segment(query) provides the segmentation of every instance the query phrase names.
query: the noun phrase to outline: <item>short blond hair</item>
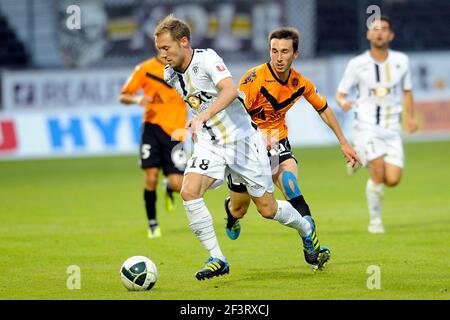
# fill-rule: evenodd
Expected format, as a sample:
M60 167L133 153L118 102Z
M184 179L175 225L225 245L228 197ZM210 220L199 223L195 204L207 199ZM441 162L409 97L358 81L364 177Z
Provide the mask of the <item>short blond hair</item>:
M180 19L177 19L172 13L161 20L156 27L154 32L154 36L159 36L164 33L168 32L174 40L179 41L186 36L189 41L191 32L189 27L187 23Z

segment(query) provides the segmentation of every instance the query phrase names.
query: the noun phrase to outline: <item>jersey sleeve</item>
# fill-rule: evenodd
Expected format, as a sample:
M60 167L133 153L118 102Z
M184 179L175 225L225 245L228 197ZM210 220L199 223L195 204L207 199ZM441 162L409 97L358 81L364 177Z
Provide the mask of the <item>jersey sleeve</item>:
M402 79L402 89L405 91L411 91L412 89L412 85L411 74L410 69L409 60L410 59L406 58L406 71Z
M140 89L142 89L143 85L142 68L139 64L134 70L123 87L122 86L121 93L123 94L127 94L136 95Z
M254 68L249 70L248 70L245 75L241 78L239 85L239 91L241 91L245 96L245 106L248 110L252 109L252 107L256 99L259 89L257 83L257 78L256 69Z
M356 79L354 64L353 64L351 60L347 65L345 70L344 73L343 77L339 83L337 91L341 93L348 94L353 86L355 85Z
M228 77L232 77L230 72L223 61L223 60L213 49L208 49L205 61L206 70L208 74L213 82L215 86L222 80Z
M324 96L321 95L315 86L309 79L305 78L304 77L305 83L305 90L303 94L303 95L308 102L314 107L316 111L320 112L326 109L327 107L327 102Z

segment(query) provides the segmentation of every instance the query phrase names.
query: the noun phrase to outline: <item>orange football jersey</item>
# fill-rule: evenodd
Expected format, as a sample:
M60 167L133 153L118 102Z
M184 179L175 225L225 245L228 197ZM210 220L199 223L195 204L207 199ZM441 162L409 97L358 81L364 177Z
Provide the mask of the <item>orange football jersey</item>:
M290 69L290 73L287 80L283 82L276 76L269 63L266 63L255 67L247 71L240 81L239 90L245 94L245 105L249 114L260 130L264 135L269 136L278 141L288 137L288 130L286 122L286 113L302 95L307 101L318 111L322 111L328 106L325 97L319 95L313 83L308 79L303 76L293 68Z
M175 130L185 127L187 120L187 107L175 89L171 88L164 80L164 64L154 57L136 66L120 93L135 95L142 89L144 95L152 99L153 102L146 106L143 121L155 124L160 126L164 132L171 136ZM177 136L177 140L182 137Z

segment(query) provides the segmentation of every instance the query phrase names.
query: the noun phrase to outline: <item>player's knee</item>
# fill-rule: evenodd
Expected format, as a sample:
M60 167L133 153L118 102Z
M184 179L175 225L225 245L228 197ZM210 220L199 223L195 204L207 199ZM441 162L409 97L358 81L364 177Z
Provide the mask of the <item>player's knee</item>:
M188 201L197 199L201 198L200 192L199 191L189 187L190 186L184 185L181 189L180 194L181 198L185 201Z
M374 170L371 177L372 181L376 184L379 184L386 183L385 179L385 175L383 170Z
M276 208L272 205L269 203L263 203L257 205L257 209L261 216L267 219L273 219L276 213Z
M145 178L145 186L147 190L152 191L156 190L156 188L158 181L158 174L146 173Z
M397 186L400 182L400 177L397 178L397 177L394 178L386 177L385 181L385 185L390 186L388 187L393 187Z
M230 207L231 212L234 217L239 219L241 218L247 213L249 205L249 201L245 203L235 204L231 204Z
M176 178L169 179L169 185L172 190L176 192L180 192L182 187L183 178L181 174L181 176L179 179L178 177Z

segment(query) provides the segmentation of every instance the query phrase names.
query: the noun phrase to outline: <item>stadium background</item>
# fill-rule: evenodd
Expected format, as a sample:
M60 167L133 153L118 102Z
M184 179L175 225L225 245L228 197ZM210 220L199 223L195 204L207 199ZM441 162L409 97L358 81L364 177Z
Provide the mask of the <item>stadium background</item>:
M410 56L417 118L420 124L420 132L405 136L407 168L419 176L406 177L396 196L396 209L405 212L404 218L391 218L401 226L404 221L426 211L436 239L432 240L439 260L444 254L444 272L436 265L430 269L437 272L429 276L437 283L430 292L414 295L400 283L397 292L373 297L353 290L331 293L328 298L448 298L448 242L449 229L448 172L450 125L450 42L449 36L450 2L443 0L387 0L383 1L349 0L208 1L106 0L102 1L0 0L0 69L1 73L0 136L0 201L2 271L12 264L21 264L24 272L30 272L19 254L30 255L31 245L37 258L42 259L42 270L27 289L20 285L14 273L3 273L5 286L0 290L1 298L131 298L105 293L78 295L66 294L64 266L88 259L82 270L111 270L115 291L117 261L135 253L130 243L113 262L93 266L88 257L63 261L57 271L46 270L57 260L51 248L62 255L69 246L83 242L83 236L96 242L99 233L114 242L119 231L124 243L129 235L139 238L143 234L144 216L140 195L140 173L136 165L142 109L138 107L124 107L116 101L120 89L135 65L155 53L152 34L156 21L172 11L192 25L194 48L211 47L218 51L231 70L236 83L248 67L268 61L266 36L273 28L286 25L298 27L301 32L300 58L295 64L299 71L309 77L328 99L347 135L351 137L351 113L344 114L336 106L333 96L349 58L367 49L366 22L372 13L366 10L371 5L377 5L393 20L396 37L391 48L404 51ZM301 101L288 114L291 144L301 153L304 166L302 187L309 190L309 199L315 206L323 237L339 248L339 240L326 235L328 221L335 227L340 225L327 212L340 212L365 231L366 213L363 191L364 175L356 183L346 180L335 138L310 106ZM281 298L324 298L305 288L303 296L289 289L289 275L283 274L283 286L264 296L256 289L238 297L246 299ZM201 254L184 220L178 224L178 218L163 216L163 230L177 234ZM70 30L66 25L73 12L66 9L73 4L81 7L81 28ZM175 252L169 245L160 243L161 248L153 248L153 257L171 261L163 252ZM42 291L49 278L59 279L63 289ZM413 202L411 198L423 184L434 186ZM373 247L377 243L362 233L350 240L355 243L369 241ZM181 295L161 294L160 298L184 298L192 292L184 287ZM353 186L357 199L337 192ZM321 196L324 187L334 194L323 203ZM429 252L423 247L422 267L427 267ZM413 237L405 243L415 243L414 234L422 229L402 233ZM440 170L421 180L430 166ZM187 262L192 270L200 261L191 257ZM107 260L101 253L109 247L105 246L92 251ZM362 249L355 254L364 262L366 252ZM221 203L226 190L222 189L215 203ZM215 299L206 293L189 297ZM60 242L54 239L68 234L73 236ZM144 236L139 248L145 248L149 245ZM74 225L85 229L79 234L73 231ZM265 228L249 218L256 225L255 232ZM217 205L217 217L221 219L221 205ZM135 220L126 220L130 210ZM275 279L276 275L266 273L266 278ZM174 282L187 281L180 275ZM184 217L181 203L178 217ZM420 291L423 285L415 284L414 289ZM110 227L105 223L113 215ZM60 157L73 159L45 160ZM106 209L100 201L109 202ZM127 191L122 190L117 186L127 186ZM364 280L364 269L359 277ZM412 277L424 276L419 272ZM335 271L339 271L339 259Z
M349 57L367 49L368 44L365 38L366 22L374 12L367 12L368 6L378 4L382 14L390 15L394 21L396 37L392 48L405 51L410 55L418 120L422 123L420 132L413 139L448 136L450 129L450 74L448 24L450 16L450 3L442 0L418 1L314 1L310 0L254 1L177 1L54 1L2 0L0 4L0 27L2 38L0 57L2 89L0 158L65 156L99 154L134 153L138 142L141 109L121 107L117 100L117 94L134 65L155 53L152 34L156 21L171 12L191 23L193 30L193 47L213 47L223 56L237 82L248 67L268 60L266 38L269 30L284 25L292 25L302 30L301 56L295 66L315 83L319 91L326 95L349 137L351 113L345 114L337 108L333 96ZM291 127L291 144L298 146L336 143L334 137L313 111L302 101L288 115L289 122L295 121L296 125ZM66 25L72 13L66 9L71 5L78 5L81 10L81 29L68 29Z

